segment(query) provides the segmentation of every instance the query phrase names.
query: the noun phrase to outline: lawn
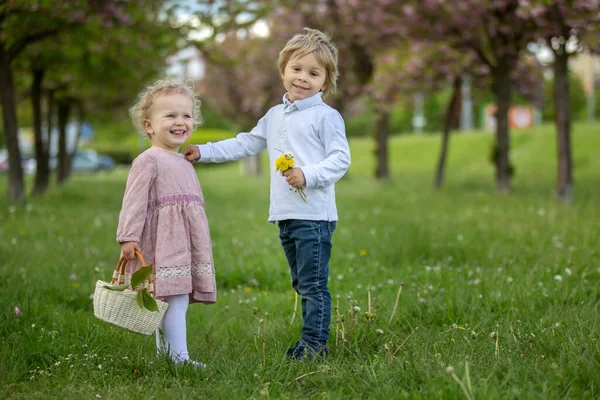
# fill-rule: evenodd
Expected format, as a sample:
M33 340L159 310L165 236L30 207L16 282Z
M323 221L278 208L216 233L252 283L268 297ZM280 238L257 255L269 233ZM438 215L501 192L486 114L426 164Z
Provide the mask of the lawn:
M329 345L333 349L325 363L289 362L284 351L299 337L301 318L293 317L295 298L276 226L267 223L268 177L243 177L238 163L198 167L213 239L219 296L216 306L193 305L188 312L188 339L191 356L210 365L204 370L175 366L155 355L154 339L120 330L94 319L90 297L97 279L109 279L119 254L115 231L127 172L124 168L105 174L75 176L67 185L17 207L6 204L6 175L0 181L0 398L151 398L155 399L228 398L414 398L526 399L531 398L600 398L600 252L600 125L578 124L574 128L575 203L563 204L555 202L555 136L551 125L512 133L512 158L516 171L511 194L497 195L488 156L493 137L483 132L452 136L446 186L440 192L431 189L440 137L427 135L399 137L390 140L391 180L373 180L372 141L364 138L351 141L353 164L347 176L336 185L340 218L334 240L330 284L335 306Z

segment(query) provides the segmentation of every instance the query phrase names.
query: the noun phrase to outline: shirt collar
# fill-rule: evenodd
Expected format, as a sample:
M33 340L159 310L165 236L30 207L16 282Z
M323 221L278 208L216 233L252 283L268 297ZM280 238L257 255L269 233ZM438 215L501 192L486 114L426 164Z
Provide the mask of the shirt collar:
M314 95L306 99L298 100L292 103L289 100L289 94L285 93L283 97L283 102L285 107L291 107L295 106L298 110L302 110L313 106L322 102L323 102L322 98L323 92L319 92Z

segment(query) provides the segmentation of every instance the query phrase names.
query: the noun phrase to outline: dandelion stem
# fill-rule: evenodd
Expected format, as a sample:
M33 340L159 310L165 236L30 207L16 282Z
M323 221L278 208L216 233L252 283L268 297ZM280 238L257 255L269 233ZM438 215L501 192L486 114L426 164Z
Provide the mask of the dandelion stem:
M417 326L406 338L394 352L392 355L393 356L401 349L406 342L414 333L418 328Z
M336 338L335 340L336 350L338 346L339 328L340 319L339 308L339 296L336 301L336 305L335 310L337 315L336 326Z
M266 341L264 338L262 344L263 344L262 349L262 354L263 368L266 368Z
M298 300L298 294L299 293L295 292L295 301L294 305L293 314L290 323L290 325L293 325L294 320L297 312Z
M371 291L369 286L368 291L368 315L367 313L368 318L367 319L370 326L371 318Z
M297 377L293 381L289 382L286 386L290 384L295 381L299 380L303 378L317 373L324 372L328 372L332 370L332 368L330 367L326 367L319 370L310 372Z
M466 361L465 364L465 370L467 386L470 393L472 393L473 392L471 383L469 370L468 361Z
M395 302L392 313L388 322L388 325L390 325L392 321L396 311L399 301L403 287L403 282L401 282L399 286L399 290L398 290Z
M495 352L495 355L498 359L499 355L499 342L498 344L499 338L499 326L496 332Z
M456 374L457 373L453 373L451 374L453 378L460 386L468 400L472 400L472 396L471 395L467 389L464 384L458 377Z

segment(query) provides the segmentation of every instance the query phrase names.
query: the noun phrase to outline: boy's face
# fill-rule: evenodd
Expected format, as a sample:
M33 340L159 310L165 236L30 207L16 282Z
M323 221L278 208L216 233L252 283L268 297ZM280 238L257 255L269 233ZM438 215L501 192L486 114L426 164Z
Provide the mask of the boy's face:
M312 53L299 58L295 57L291 58L285 67L283 74L281 76L284 86L287 90L290 102L308 98L325 89L324 85L327 73L325 68L315 57Z

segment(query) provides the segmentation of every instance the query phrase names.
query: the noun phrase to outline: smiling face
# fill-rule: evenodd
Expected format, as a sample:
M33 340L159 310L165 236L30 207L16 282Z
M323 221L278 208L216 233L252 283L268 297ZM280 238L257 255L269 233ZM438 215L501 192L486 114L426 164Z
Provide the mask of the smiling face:
M325 67L319 62L312 53L300 57L292 57L285 67L284 71L281 75L284 86L288 93L290 102L308 98L325 89L324 85L327 74Z
M152 106L149 118L144 120L144 129L151 138L153 146L176 152L191 136L193 128L193 101L187 94L171 94L169 95L162 95L156 98Z

